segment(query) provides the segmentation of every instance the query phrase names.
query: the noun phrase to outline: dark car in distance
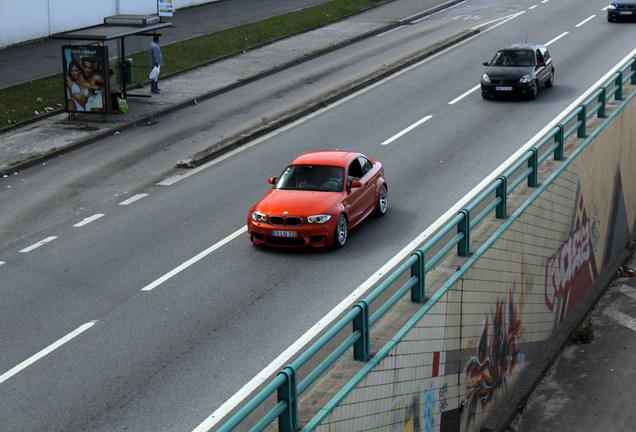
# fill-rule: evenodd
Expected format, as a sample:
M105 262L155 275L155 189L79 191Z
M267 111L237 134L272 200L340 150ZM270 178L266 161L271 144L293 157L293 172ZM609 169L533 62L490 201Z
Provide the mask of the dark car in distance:
M505 46L497 52L490 62L483 63L486 68L481 79L481 93L483 98L487 99L494 96L513 95L521 95L532 99L536 99L540 86L552 87L554 83L554 68L553 61L546 47L539 44L519 43Z
M612 22L620 20L632 20L636 19L636 0L611 0L607 8L607 18L609 22Z

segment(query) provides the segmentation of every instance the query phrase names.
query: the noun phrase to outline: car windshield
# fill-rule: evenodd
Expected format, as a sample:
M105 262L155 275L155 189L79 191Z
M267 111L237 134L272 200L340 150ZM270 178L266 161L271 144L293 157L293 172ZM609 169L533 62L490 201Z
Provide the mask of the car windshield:
M342 191L344 187L344 168L339 166L317 165L290 165L283 173L276 184L276 189L295 190L308 190L332 192Z
M529 50L502 50L497 53L491 61L490 65L495 66L508 66L515 67L530 66L534 66L535 62L533 52Z

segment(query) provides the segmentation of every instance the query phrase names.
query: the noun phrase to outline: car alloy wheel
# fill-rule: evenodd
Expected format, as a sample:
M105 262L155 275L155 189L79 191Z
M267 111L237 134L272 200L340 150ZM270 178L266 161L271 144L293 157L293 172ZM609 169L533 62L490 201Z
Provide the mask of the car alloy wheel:
M348 228L347 219L344 213L339 216L337 221L336 226L334 237L334 247L343 247L346 243L348 232Z
M378 196L377 204L375 210L377 215L380 216L384 215L386 213L388 206L388 193L386 185L383 184L380 189Z

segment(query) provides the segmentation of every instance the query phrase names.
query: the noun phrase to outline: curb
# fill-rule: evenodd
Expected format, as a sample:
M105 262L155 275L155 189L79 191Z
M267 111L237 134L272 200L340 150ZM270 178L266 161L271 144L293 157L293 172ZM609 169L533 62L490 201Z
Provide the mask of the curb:
M205 100L222 94L294 66L379 34L409 23L461 3L467 0L451 0L445 3L391 24L296 59L255 75L251 77L201 95L193 99L188 99L165 108L154 113L130 122L119 125L116 130L121 131L153 122L154 118L166 115L192 105L196 101ZM282 115L278 119L264 127L247 130L227 139L216 145L178 161L176 166L182 168L192 167L205 162L221 154L299 118L346 95L336 95L344 90L336 90L322 98L320 102L296 109ZM36 156L11 166L0 167L0 177L43 163L56 157L84 147L113 134L115 129L110 129L62 147L52 149L45 154ZM362 78L355 89L350 89L348 94L387 76L409 65L403 65L401 60L392 66L385 68L382 77L372 78L378 72L371 74L366 78ZM428 53L420 52L421 58L411 61L414 63L468 37L480 31L466 31L471 34L457 40L452 37L446 40L456 40L451 43L445 43L444 47ZM192 69L202 66L198 65Z
M248 129L232 137L227 138L205 149L177 162L177 168L194 168L216 157L297 120L309 114L325 107L334 102L360 90L395 73L447 48L479 33L479 30L467 30L429 46L422 50L393 64L380 69L341 87L323 95L313 102L293 109L281 115L267 124Z

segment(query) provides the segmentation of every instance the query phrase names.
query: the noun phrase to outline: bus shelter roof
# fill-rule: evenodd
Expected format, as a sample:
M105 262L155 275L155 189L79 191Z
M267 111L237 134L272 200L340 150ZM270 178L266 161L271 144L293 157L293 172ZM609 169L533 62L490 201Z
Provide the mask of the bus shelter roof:
M103 24L91 27L59 33L50 36L54 39L78 40L97 41L105 41L122 38L133 35L152 35L156 30L171 26L171 22L162 22L154 24L142 25Z

